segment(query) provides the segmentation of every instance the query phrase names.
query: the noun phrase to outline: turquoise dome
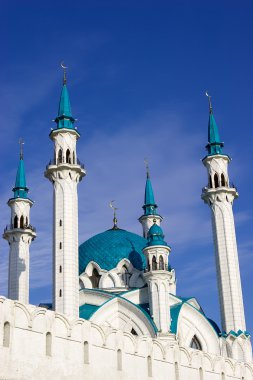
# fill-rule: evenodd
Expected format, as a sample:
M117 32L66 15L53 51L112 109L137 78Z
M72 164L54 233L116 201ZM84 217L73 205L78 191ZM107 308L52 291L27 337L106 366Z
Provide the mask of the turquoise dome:
M155 220L154 219L154 223L149 230L148 235L148 242L147 246L152 246L159 245L168 246L166 242L164 240L164 235L161 227L157 225Z
M79 246L79 274L84 273L83 272L90 261L96 262L103 270L110 270L115 268L120 261L125 258L129 260L135 268L142 271L146 266L146 258L142 251L142 250L147 244L147 240L144 238L134 233L129 232L125 230L116 228L117 229L111 229L92 237Z

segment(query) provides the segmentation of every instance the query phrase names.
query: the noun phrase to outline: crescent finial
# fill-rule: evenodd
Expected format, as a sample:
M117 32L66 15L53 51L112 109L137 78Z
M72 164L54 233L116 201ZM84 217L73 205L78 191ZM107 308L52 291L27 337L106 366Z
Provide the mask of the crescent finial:
M209 111L211 115L212 112L212 108L211 97L208 93L208 91L206 91L205 94L208 98L209 104Z
M66 75L66 71L68 67L64 65L64 61L62 61L60 65L63 70L63 84L66 84L67 80Z

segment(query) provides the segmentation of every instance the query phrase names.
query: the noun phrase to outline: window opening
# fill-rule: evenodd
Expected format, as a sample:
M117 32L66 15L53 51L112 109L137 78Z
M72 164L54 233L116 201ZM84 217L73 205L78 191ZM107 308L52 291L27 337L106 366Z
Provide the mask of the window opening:
M157 264L155 256L153 256L152 261L152 270L157 270Z
M191 342L190 345L191 348L199 350L202 350L202 347L197 337L196 336L195 334L194 337L193 337Z
M3 343L4 348L5 347L9 347L10 343L10 324L9 322L5 322L4 325Z

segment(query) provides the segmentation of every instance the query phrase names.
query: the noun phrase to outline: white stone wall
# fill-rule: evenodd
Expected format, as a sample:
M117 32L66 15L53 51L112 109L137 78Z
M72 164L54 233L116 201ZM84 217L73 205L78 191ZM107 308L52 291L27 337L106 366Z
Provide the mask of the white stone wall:
M78 317L79 311L79 297L78 292L79 288L78 267L78 208L77 185L86 173L76 161L76 141L79 136L75 130L60 129L52 132L51 137L55 145L55 161L48 166L45 175L53 183L54 191L54 204L53 233L53 308L57 311L69 316ZM60 161L58 155L61 148L62 153L62 157ZM70 152L69 160L67 163L67 150Z
M230 380L235 379L253 380L253 363L239 362L216 355L184 347L172 336L168 339L152 338L146 336L138 337L112 329L104 329L94 323L79 319L68 319L60 314L30 305L25 305L0 297L0 379L31 380L43 380L47 379L62 380L79 380L83 379L98 380L132 380L137 378L162 380L166 379L177 380Z
M233 212L232 207L234 198L238 197L236 189L228 187L229 181L227 170L227 166L230 160L227 156L210 156L204 160L204 164L207 168L209 177L209 185L203 189L202 197L205 201L210 206L212 214L212 220L213 236L215 251L217 276L221 314L222 329L227 332L231 331L246 330L241 283L237 247ZM214 189L214 177L216 173L219 180L219 186ZM225 176L226 186L222 186L220 182L222 172ZM210 176L212 179L212 188L210 184Z

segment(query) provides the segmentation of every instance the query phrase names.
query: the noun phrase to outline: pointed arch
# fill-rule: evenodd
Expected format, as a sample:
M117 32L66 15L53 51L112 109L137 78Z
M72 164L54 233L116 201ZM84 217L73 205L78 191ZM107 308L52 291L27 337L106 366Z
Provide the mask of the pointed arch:
M196 336L197 335L194 335L191 341L190 346L191 348L199 350L202 350L202 348L201 344L199 340Z
M69 149L67 149L66 154L66 163L71 164L71 154Z
M154 255L152 258L152 270L157 270L157 265L156 258Z
M219 187L219 182L217 173L215 173L214 176L214 187L217 188Z
M25 227L28 227L29 223L28 225L28 217L26 217Z
M226 185L225 177L223 173L221 175L221 186L225 187Z
M96 268L94 268L92 272L92 276L91 274L90 279L92 284L92 288L98 288L99 286L99 282L101 277L98 272Z
M75 152L73 150L73 164L77 163L76 162L75 156Z
M58 154L58 158L57 162L58 160L57 164L61 164L63 161L63 154L62 149L59 149Z
M14 220L14 228L18 228L18 219L17 215L15 215Z
M164 260L162 256L163 255L160 255L159 260L159 270L164 270Z
M24 216L22 215L20 219L20 228L24 229Z
M5 322L4 324L3 339L3 346L5 347L9 347L10 345L10 324L9 322Z
M121 271L120 276L123 283L123 285L128 286L129 286L130 274L126 265L124 264L121 269Z

